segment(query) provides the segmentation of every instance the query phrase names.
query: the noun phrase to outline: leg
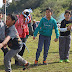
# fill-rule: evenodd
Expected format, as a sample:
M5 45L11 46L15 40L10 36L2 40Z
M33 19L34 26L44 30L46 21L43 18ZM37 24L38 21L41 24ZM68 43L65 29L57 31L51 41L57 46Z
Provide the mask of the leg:
M42 61L46 61L47 56L50 44L50 41L51 37L46 37L45 41L44 42L44 58L43 56L44 60Z
M66 40L65 37L59 37L59 51L60 59L63 60L64 60L65 52L65 44Z
M16 60L21 64L23 65L29 63L27 61L22 58L19 54L17 54L14 56L15 60Z
M25 45L23 45L22 49L18 54L21 56L23 56L23 54L25 50ZM26 43L24 42L26 42L26 38L21 38L22 42Z
M44 37L41 35L39 35L39 37L38 48L36 54L36 61L37 59L37 62L40 55L41 50L42 52L42 48L44 41Z
M15 50L10 49L12 50L8 51L4 58L4 63L6 72L7 71L11 71L11 61L10 63L11 58L15 56L21 49Z
M18 54L21 56L23 56L23 54L25 50L25 45L23 45L22 49Z
M66 38L66 42L65 46L66 44L65 49L65 59L69 59L69 53L71 41L71 36L67 36Z
M1 48L1 49L4 53L4 57L8 51L8 48L3 49L5 48Z
M23 54L25 50L25 46L24 43L22 49L18 54L21 56L23 56ZM26 42L26 38L21 38L22 42L26 43L24 42ZM15 61L15 64L18 65L19 65L19 63L16 59Z

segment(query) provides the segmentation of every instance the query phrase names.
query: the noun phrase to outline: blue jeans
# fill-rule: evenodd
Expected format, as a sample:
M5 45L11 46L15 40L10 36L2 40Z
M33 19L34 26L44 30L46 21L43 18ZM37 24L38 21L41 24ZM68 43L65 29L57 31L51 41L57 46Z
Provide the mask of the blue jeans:
M36 59L37 61L40 55L41 50L42 52L42 47L44 43L44 57L43 55L44 60L42 61L45 61L47 56L50 44L51 37L47 36L39 35L39 37L38 48L36 54Z

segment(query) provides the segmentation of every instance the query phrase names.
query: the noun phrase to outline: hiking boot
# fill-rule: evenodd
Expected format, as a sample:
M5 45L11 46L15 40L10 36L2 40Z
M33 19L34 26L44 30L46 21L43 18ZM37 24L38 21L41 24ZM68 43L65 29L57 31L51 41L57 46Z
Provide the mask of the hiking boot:
M23 67L23 70L27 69L30 65L28 62L27 65L26 63Z
M45 62L47 61L43 61L43 65L47 65L49 64Z
M66 59L63 61L69 63L70 62L69 59Z
M63 61L64 60L60 60L59 63L62 63Z
M38 66L38 61L36 60L35 59L34 66Z

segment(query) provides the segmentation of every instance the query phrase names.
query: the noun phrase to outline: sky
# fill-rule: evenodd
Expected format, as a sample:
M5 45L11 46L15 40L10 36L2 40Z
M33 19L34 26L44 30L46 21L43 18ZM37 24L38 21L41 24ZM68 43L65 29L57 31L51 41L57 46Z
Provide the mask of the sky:
M0 8L1 8L3 4L3 0L0 0ZM9 0L9 2L12 2L12 0Z

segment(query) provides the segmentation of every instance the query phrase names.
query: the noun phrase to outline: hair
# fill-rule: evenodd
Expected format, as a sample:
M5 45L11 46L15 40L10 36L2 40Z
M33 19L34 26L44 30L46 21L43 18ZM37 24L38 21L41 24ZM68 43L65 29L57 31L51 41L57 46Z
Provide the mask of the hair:
M53 12L53 11L50 7L45 9L48 10L51 12Z
M71 13L68 9L67 11L66 9L65 14L68 13L71 15Z
M8 16L13 20L11 21L15 20L16 21L15 17L11 14L6 15ZM15 24L15 23L14 22L14 24Z
M11 14L6 15L10 17L11 17L12 20L16 20L15 17Z

